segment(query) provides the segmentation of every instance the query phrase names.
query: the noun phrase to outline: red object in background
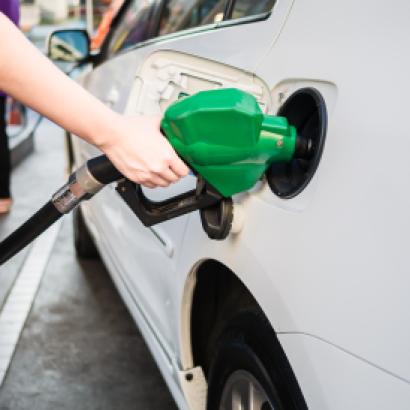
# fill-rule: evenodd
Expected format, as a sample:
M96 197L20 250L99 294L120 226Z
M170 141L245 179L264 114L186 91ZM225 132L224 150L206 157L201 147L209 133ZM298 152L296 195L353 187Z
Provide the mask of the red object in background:
M20 106L16 101L12 100L11 103L8 120L8 125L15 125L19 126L23 124L23 118Z
M124 2L124 0L112 0L108 8L103 15L102 19L96 31L96 32L91 41L91 49L95 50L100 48L110 30L111 24L116 15Z

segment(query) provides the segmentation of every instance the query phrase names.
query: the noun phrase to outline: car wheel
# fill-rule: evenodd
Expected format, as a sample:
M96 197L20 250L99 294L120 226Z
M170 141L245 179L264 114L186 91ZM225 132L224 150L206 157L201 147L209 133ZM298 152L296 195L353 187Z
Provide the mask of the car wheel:
M231 319L219 337L209 369L208 380L208 410L268 410L307 409L304 399L289 364L272 328L267 320L261 313L248 311L240 314Z
M80 206L73 210L73 219L74 241L75 248L77 256L81 258L88 259L100 257L92 237L85 223Z

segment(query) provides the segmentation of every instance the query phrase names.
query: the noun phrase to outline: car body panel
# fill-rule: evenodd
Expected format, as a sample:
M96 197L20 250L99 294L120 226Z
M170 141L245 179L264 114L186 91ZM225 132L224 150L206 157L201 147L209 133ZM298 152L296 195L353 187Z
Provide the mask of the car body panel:
M404 323L410 323L410 310L407 295L410 284L406 246L410 239L410 219L405 217L410 198L404 187L410 174L410 166L406 159L410 144L406 129L396 120L407 116L406 96L410 90L408 78L410 60L404 51L409 34L406 16L410 14L410 5L404 1L397 2L394 8L388 8L382 1L357 3L350 1L328 7L328 2L318 0L309 4L295 2L285 30L266 58L255 71L273 88L273 102L277 101L277 84L305 81L333 84L333 93L322 92L330 109L326 144L321 163L310 187L297 198L283 202L284 211L271 206L262 211L263 205L249 215L258 215L261 221L268 218L282 234L270 237L271 244L281 256L275 259L264 257L258 249L254 256L270 271L273 264L280 277L287 276L286 281L274 280L283 286L280 292L284 300L289 301L297 329L322 337L409 381L410 371L410 331ZM287 61L277 70L267 70L267 61ZM310 202L301 215L298 206L308 196ZM361 29L366 10L371 10L365 30ZM292 247L297 249L298 258L292 258ZM309 29L304 23L309 13ZM314 295L314 302L309 303L309 295ZM394 159L389 155L391 147L394 151ZM280 329L292 330L288 324ZM321 12L311 13L312 8ZM394 141L394 148L388 143Z
M110 240L103 234L97 228L93 223L93 219L90 215L90 208L85 208L88 226L98 239L98 246L105 264L112 275L113 280L126 305L137 324L161 372L179 408L183 410L188 409L187 403L179 385L176 370L178 366L177 358L170 356L168 347L160 337L159 332L155 329L132 291L132 285L116 263L116 259L112 252L112 248Z
M153 325L154 331L164 337L162 346L170 356L175 355L179 347L179 326L174 325L179 322L180 307L170 299L170 285L174 280L175 263L177 259L172 250L182 239L183 231L172 228L181 226L181 219L163 224L167 226L166 233L161 225L150 230L145 229L113 190L109 187L83 206L89 225L98 243L109 238L112 243L116 243L117 249L127 249L131 247L138 250L137 255L144 254L150 268L148 275L141 264L131 252L128 257L121 253L111 253L112 262L116 267L115 272L123 278L132 278L127 285L139 296L141 301L145 300L146 316ZM202 31L192 36L186 36L165 38L157 43L148 44L144 47L138 47L133 51L123 53L101 65L91 72L82 76L80 83L101 100L109 105L116 111L132 113L127 107L135 80L136 73L146 57L156 50L162 48L170 48L186 51L195 51L212 41L214 47L207 49L203 56L218 54L224 63L243 61L241 69L253 67L269 48L273 39L272 33L279 33L278 21L283 24L292 2L282 1L282 6L270 20L224 28L208 32ZM73 142L76 163L80 164L87 159L98 154L97 149L76 138ZM253 58L245 60L241 54L241 38L245 41L250 31L254 31L256 37L265 38L253 50ZM172 187L156 194L166 196L181 191L180 183ZM189 177L181 183L184 187L193 187L194 177ZM217 39L226 37L226 31L232 35L231 41L224 43ZM176 320L170 320L169 311L177 316ZM170 266L167 272L162 268L166 265ZM175 288L181 287L183 284L175 284ZM119 97L114 101L113 95Z
M383 2L347 2L331 5L323 0L309 2L278 1L269 20L207 31L202 29L182 36L170 36L123 53L103 64L86 77L83 83L88 90L120 112L138 113L138 102L133 95L141 84L135 75L155 50L175 50L230 65L263 79L271 91L271 111L275 112L293 91L307 86L317 89L325 99L328 115L327 139L320 166L306 189L293 199L285 200L275 197L265 182L233 199L245 217L242 231L222 242L210 241L204 233L197 212L148 230L136 221L111 187L87 204L87 220L99 240L113 276L126 278L128 290L137 297L153 335L147 342L162 346L172 368L166 379L177 386L176 366L183 369L192 364L184 350L190 342L186 330L189 316L180 311L189 308L185 294L187 280L200 262L210 259L218 260L234 272L252 293L276 330L306 398L309 408L388 408L405 408L409 401L410 374L409 287L407 247L410 237L410 220L407 216L410 198L406 189L410 168L407 156L410 144L405 125L396 119L406 118L410 62L407 53L409 3L400 1L390 8ZM194 179L190 177L171 188L150 193L157 199L173 195L193 185ZM97 153L92 147L75 140L78 162ZM120 258L105 250L117 246L124 254ZM163 372L167 365L156 355Z
M404 410L408 409L410 401L410 391L408 383L376 368L372 365L336 347L308 335L292 334L278 335L279 340L289 359L301 385L309 408L314 409L330 409L334 410L357 409L369 409L380 410L391 409Z

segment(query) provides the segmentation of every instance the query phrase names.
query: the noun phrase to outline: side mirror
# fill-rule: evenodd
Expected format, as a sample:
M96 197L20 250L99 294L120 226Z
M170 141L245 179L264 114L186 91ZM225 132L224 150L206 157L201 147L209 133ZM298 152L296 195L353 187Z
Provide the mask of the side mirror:
M76 29L64 29L54 31L49 35L47 49L48 57L54 61L77 63L81 63L87 60L90 54L90 41L89 36L86 30Z

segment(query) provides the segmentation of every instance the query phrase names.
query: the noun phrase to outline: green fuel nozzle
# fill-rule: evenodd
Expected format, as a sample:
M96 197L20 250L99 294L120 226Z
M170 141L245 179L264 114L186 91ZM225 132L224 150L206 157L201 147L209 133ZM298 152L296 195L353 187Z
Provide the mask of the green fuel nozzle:
M295 127L289 124L286 118L263 114L255 97L238 89L216 89L218 90L203 91L179 100L167 108L162 123L162 128L169 141L177 152L196 172L225 197L251 189L272 163L289 161L295 157L309 157L312 143L308 140L298 136Z
M127 181L121 182L117 189L124 200L145 226L150 226L195 211L199 210L203 227L210 239L225 239L231 230L233 219L233 206L232 195L251 189L273 163L289 162L294 158L309 158L313 150L311 141L297 135L296 128L288 123L287 118L263 114L255 97L238 89L219 89L201 92L182 98L168 107L161 123L162 130L171 144L179 155L197 175L197 188L161 202L154 202L146 198L141 188Z
M119 180L116 190L133 212L145 226L150 226L199 210L203 228L211 239L225 239L231 230L233 219L233 204L231 195L251 189L273 163L290 161L294 158L308 159L315 153L312 141L298 136L295 127L289 124L286 118L263 114L255 98L251 95L237 89L220 89L200 92L194 95L183 98L168 107L162 121L162 130L177 152L198 175L197 188L160 202L153 201L146 197L140 186L124 178L115 168L105 155L91 159L70 176L68 182L55 193L49 202L0 244L0 265L8 260L64 214L69 212L81 202L90 198L106 185Z

